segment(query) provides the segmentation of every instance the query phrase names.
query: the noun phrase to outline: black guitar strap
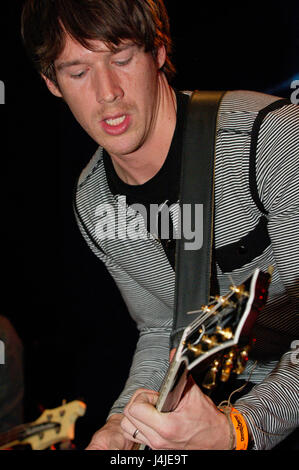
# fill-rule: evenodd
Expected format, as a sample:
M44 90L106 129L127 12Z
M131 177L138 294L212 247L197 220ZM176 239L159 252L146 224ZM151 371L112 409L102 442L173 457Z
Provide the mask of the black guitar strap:
M196 314L187 314L191 311L199 310L201 306L208 303L211 290L211 281L215 272L213 260L214 206L214 169L216 130L218 110L224 91L195 91L190 98L183 140L183 147L180 189L180 237L177 241L176 248L176 272L175 305L172 335L172 348L177 346L184 328L194 319ZM187 239L193 231L193 240ZM190 232L190 212L192 229Z

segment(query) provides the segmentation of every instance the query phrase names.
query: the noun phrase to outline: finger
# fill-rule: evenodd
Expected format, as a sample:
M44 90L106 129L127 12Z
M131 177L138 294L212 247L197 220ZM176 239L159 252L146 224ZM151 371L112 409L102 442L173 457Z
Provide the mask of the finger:
M155 410L155 406L157 402L159 394L157 392L145 390L141 389L135 393L128 405L126 407L124 411L125 416L134 418L142 421L142 417L145 411L146 411L148 415L152 414Z
M136 443L143 444L153 449L166 449L167 445L165 441L161 435L149 426L146 424L134 419L134 423L127 418L125 416L121 424L124 438L128 439ZM137 429L139 431L136 433Z
M146 443L146 438L142 433L134 424L130 422L128 418L124 417L121 423L121 427L125 438L137 443Z
M158 396L156 392L140 391L140 393L136 394L133 401L125 408L124 413L125 416L122 422L122 428L124 432L124 437L132 440L135 430L138 429L139 433L135 437L134 441L143 443L152 448L167 448L168 446L163 436L164 431L167 427L168 413L160 413L155 407Z
M151 447L151 445L148 439L138 430L139 431L135 438L132 437L132 435L128 434L124 431L123 432L124 437L128 440L135 444L141 444L148 447Z
M126 407L127 409L137 398L138 397L143 396L143 397L145 400L147 396L148 397L148 401L153 404L155 404L159 395L159 393L155 391L141 388L136 391L129 402Z
M170 352L169 358L169 362L171 363L174 357L176 352L176 348L173 348Z

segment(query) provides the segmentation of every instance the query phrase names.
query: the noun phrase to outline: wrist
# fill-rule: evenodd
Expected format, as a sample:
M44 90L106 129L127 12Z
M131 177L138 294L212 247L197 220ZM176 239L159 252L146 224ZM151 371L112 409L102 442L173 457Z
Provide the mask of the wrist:
M247 450L249 443L249 434L247 426L245 419L241 413L236 409L231 407L227 407L223 409L220 409L225 415L228 421L230 432L230 438L228 446L228 450Z
M120 422L123 418L124 415L120 413L116 414L113 414L108 417L106 422L109 423L107 422L111 423L116 422L116 423Z
M237 410L234 408L232 408L230 415L235 431L236 437L236 445L235 449L238 450L247 450L248 446L249 439L249 435L247 425L245 419L241 413Z
M230 416L230 408L226 408L220 409L219 407L219 410L223 416L225 424L226 432L223 436L225 440L224 446L224 450L235 450L236 444L236 434L234 426Z

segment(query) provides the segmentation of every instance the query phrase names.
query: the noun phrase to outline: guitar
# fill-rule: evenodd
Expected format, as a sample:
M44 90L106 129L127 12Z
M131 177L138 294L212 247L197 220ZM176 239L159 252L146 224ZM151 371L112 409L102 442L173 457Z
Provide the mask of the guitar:
M257 268L250 277L239 286L232 285L227 295L215 297L209 305L203 306L199 311L187 313L199 313L195 320L185 328L173 359L161 387L156 405L157 411L168 412L175 410L184 392L191 372L194 380L206 394L211 395L219 383L226 383L231 376L240 375L245 369L250 349L254 341L250 334L258 314L266 303L268 294L268 289L271 279L272 267L270 267L267 274ZM144 444L134 444L133 450L143 450L147 448Z
M7 450L19 445L31 445L32 450L43 450L48 448L55 444L73 440L75 433L75 423L78 417L83 416L86 410L86 405L81 401L75 400L54 409L45 410L37 420L31 423L25 424L15 427L8 431L0 434L0 450Z

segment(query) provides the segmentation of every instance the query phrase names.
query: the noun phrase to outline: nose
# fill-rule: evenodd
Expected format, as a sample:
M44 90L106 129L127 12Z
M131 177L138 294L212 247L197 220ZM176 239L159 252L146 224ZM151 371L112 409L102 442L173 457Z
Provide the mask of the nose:
M95 72L94 81L95 90L96 94L96 98L97 102L102 103L113 103L119 99L123 96L123 91L118 77L116 72L112 70L108 67L101 67L101 69Z

